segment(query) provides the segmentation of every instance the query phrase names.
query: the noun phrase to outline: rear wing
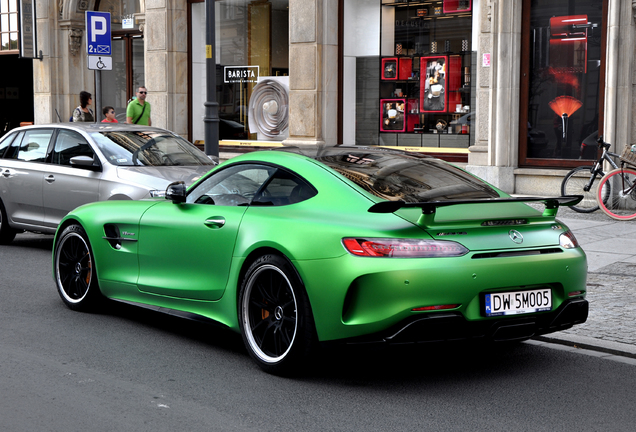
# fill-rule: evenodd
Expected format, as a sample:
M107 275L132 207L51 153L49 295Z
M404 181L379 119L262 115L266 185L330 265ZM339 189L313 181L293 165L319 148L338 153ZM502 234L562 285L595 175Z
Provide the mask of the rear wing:
M421 208L423 216L423 226L432 226L434 223L434 218L437 208L457 205L470 204L494 204L499 203L528 202L541 202L546 206L542 216L551 217L556 216L559 206L570 206L578 204L584 197L581 195L570 195L558 197L521 197L463 200L434 201L409 203L400 200L396 201L385 201L377 203L370 207L368 212L375 213L392 213L402 208Z

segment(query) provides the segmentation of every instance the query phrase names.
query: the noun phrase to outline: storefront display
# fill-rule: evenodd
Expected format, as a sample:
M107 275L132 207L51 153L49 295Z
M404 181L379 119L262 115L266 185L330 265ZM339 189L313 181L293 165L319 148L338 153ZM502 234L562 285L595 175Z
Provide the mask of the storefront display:
M577 160L581 158L596 158L595 153L585 154L582 150L581 142L601 128L603 123L600 106L603 102L602 85L603 81L602 68L603 55L602 30L602 10L600 1L582 0L576 2L539 0L531 2L530 19L525 27L527 50L531 54L522 78L522 103L526 108L522 112L528 119L521 118L521 136L522 141L521 162L525 163L556 164L542 161L548 159Z
M457 121L468 112L472 104L470 75L472 56L470 51L472 35L472 0L436 1L426 4L409 2L392 2L382 0L383 23L381 38L381 81L379 98L382 103L380 133L389 132L436 134L470 134L470 128L459 125ZM385 106L392 98L399 98L407 106L405 111L397 111L404 117L400 121L387 123L389 109Z

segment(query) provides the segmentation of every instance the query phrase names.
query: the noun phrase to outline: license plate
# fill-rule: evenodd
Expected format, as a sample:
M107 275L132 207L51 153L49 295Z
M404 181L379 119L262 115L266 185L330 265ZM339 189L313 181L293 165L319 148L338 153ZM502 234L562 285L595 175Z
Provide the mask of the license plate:
M485 310L486 316L516 315L551 310L551 289L546 289L497 293L490 293L485 295Z

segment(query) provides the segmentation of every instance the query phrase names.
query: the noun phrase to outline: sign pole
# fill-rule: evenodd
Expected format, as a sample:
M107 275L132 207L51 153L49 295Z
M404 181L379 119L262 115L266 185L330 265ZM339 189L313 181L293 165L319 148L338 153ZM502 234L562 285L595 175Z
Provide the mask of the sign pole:
M102 118L102 107L101 105L102 93L101 70L96 70L95 73L95 117L95 123L101 122Z
M206 93L204 124L204 149L205 153L213 158L215 162L219 163L219 128L218 103L216 99L216 71L215 26L215 0L205 0L206 12Z

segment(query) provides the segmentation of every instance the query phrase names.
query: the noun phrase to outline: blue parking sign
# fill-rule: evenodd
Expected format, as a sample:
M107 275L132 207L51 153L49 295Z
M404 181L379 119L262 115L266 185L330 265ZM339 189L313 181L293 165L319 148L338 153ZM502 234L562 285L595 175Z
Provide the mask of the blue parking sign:
M111 27L110 12L102 12L86 11L87 50L88 55L111 55Z

